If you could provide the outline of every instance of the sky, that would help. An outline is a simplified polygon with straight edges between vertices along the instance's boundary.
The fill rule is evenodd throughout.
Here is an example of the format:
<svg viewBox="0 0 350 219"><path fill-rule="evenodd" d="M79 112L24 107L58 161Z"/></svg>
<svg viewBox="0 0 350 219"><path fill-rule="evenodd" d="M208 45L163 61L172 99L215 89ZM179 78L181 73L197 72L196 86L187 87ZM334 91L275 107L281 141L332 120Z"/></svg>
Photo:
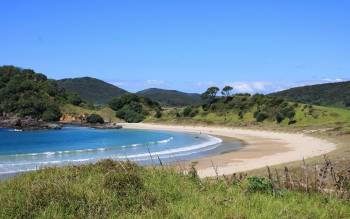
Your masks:
<svg viewBox="0 0 350 219"><path fill-rule="evenodd" d="M346 0L283 0L258 0L254 1L218 0L148 0L118 1L62 0L58 1L38 0L0 0L0 65L12 65L33 69L55 79L88 76L95 77L114 84L130 91L135 91L151 87L180 90L190 92L202 92L209 86L232 85L236 92L265 93L300 85L350 80L350 1Z"/></svg>

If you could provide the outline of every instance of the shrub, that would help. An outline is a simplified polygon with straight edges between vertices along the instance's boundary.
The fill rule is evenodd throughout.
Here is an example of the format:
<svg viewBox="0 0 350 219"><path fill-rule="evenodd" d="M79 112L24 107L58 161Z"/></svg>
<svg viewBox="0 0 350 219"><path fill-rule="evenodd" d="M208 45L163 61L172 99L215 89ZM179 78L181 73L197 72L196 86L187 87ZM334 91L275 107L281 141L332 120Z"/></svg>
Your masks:
<svg viewBox="0 0 350 219"><path fill-rule="evenodd" d="M271 193L272 191L273 185L271 181L271 180L268 179L263 177L253 176L247 178L247 188L249 192L256 192Z"/></svg>
<svg viewBox="0 0 350 219"><path fill-rule="evenodd" d="M73 104L74 105L78 106L83 103L83 101L80 97L79 95L75 94L70 94L72 95L68 95L67 99L69 103Z"/></svg>
<svg viewBox="0 0 350 219"><path fill-rule="evenodd" d="M269 117L268 116L266 113L262 112L258 112L257 114L256 112L256 117L255 117L257 122L262 122Z"/></svg>
<svg viewBox="0 0 350 219"><path fill-rule="evenodd" d="M191 106L187 106L183 111L183 116L186 117L193 117L197 115L198 111L197 109Z"/></svg>
<svg viewBox="0 0 350 219"><path fill-rule="evenodd" d="M243 119L244 115L244 112L243 111L239 111L238 115L240 119Z"/></svg>
<svg viewBox="0 0 350 219"><path fill-rule="evenodd" d="M162 114L160 110L157 110L155 114L155 118L161 118L162 116Z"/></svg>
<svg viewBox="0 0 350 219"><path fill-rule="evenodd" d="M280 113L284 116L290 119L292 119L295 115L295 111L293 107L289 106L286 106L280 110Z"/></svg>
<svg viewBox="0 0 350 219"><path fill-rule="evenodd" d="M296 123L298 121L294 120L290 120L288 123L288 125L291 125Z"/></svg>
<svg viewBox="0 0 350 219"><path fill-rule="evenodd" d="M104 120L100 115L96 114L93 114L89 115L86 119L86 120L88 123L97 124L95 123L103 124L104 122Z"/></svg>
<svg viewBox="0 0 350 219"><path fill-rule="evenodd" d="M129 105L125 105L124 107L116 112L116 115L117 117L122 119L129 123L135 123L140 122L144 120L145 116L142 112L138 112ZM135 109L138 110L140 109Z"/></svg>
<svg viewBox="0 0 350 219"><path fill-rule="evenodd" d="M285 118L281 113L279 113L276 115L276 119L277 123L281 123Z"/></svg>

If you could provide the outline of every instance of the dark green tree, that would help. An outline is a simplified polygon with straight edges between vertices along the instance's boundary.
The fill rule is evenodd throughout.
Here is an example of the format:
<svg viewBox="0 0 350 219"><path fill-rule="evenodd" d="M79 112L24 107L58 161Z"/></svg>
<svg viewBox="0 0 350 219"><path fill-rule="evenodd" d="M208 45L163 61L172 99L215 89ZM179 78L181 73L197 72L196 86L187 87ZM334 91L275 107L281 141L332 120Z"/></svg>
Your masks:
<svg viewBox="0 0 350 219"><path fill-rule="evenodd" d="M228 97L230 96L233 89L234 88L230 86L226 86L222 89L221 93L223 96Z"/></svg>

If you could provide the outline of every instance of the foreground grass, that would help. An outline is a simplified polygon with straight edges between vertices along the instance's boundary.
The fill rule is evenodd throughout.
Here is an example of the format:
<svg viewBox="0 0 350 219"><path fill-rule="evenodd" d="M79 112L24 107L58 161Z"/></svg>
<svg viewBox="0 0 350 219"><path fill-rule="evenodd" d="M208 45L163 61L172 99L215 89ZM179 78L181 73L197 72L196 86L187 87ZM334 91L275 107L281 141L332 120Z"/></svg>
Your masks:
<svg viewBox="0 0 350 219"><path fill-rule="evenodd" d="M296 192L282 191L276 196L272 195L268 189L258 189L246 181L236 184L228 185L223 181L200 181L195 177L178 173L172 169L164 168L150 168L140 167L131 163L120 163L107 160L94 164L56 168L49 168L26 174L17 177L0 183L0 218L138 218L142 217L151 218L160 218L164 217L173 218L350 218L350 207L349 202L337 199L333 197L319 194L307 194Z"/></svg>

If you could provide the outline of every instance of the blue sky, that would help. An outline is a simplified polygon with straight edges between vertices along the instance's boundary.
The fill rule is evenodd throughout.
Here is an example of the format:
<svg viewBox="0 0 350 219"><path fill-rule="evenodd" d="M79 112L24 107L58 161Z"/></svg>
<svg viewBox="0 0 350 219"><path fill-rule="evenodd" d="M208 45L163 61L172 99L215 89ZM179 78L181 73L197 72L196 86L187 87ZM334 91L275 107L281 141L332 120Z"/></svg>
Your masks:
<svg viewBox="0 0 350 219"><path fill-rule="evenodd" d="M79 1L0 0L0 31L0 65L9 64L36 70L56 79L71 77L90 76L99 78L129 90L134 91L149 87L157 87L194 92L202 92L207 86L231 84L240 92L267 92L305 84L345 80L350 79L350 1L303 0L247 1L164 0L116 1Z"/></svg>

